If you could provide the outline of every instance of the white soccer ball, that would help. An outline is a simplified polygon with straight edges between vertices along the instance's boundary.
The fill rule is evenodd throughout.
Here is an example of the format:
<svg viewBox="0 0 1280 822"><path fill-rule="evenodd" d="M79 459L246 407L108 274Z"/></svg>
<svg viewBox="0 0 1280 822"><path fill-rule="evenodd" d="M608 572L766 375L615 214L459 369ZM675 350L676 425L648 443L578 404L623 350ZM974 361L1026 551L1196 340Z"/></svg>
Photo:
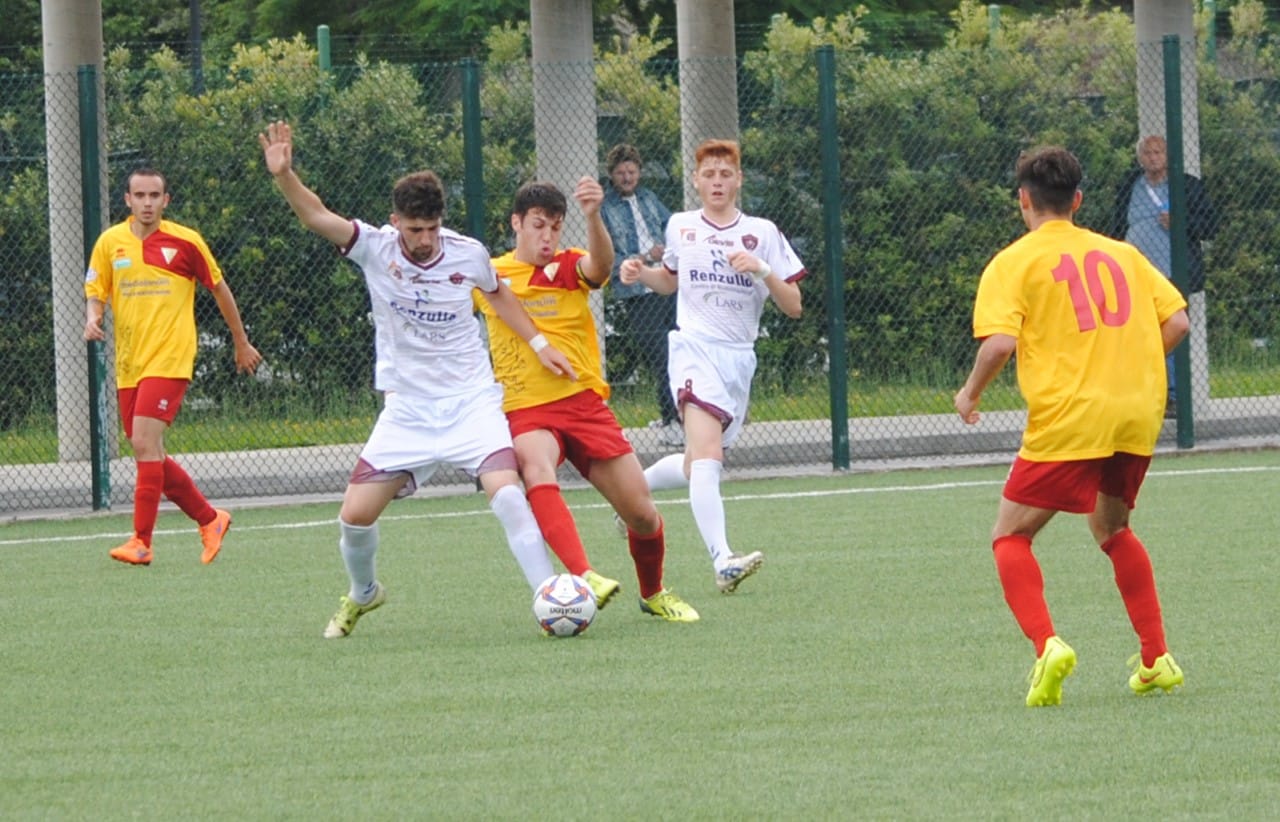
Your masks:
<svg viewBox="0 0 1280 822"><path fill-rule="evenodd" d="M583 578L567 573L551 576L540 585L533 597L532 609L541 629L550 636L567 637L579 635L590 626L597 612L596 601L589 585Z"/></svg>

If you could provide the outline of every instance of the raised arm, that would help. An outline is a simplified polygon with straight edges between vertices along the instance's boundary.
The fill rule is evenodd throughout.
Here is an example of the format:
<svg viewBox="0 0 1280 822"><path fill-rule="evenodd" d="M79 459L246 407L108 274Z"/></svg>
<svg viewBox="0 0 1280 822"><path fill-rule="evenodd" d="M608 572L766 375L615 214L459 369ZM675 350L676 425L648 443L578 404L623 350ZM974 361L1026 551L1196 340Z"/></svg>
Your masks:
<svg viewBox="0 0 1280 822"><path fill-rule="evenodd" d="M604 192L598 181L592 177L584 176L579 181L574 192L574 197L586 218L587 240L587 255L579 260L579 272L587 279L598 286L604 284L613 269L614 251L612 240L600 212L604 196Z"/></svg>
<svg viewBox="0 0 1280 822"><path fill-rule="evenodd" d="M292 138L290 125L283 121L277 121L268 125L267 131L258 135L267 169L272 175L278 187L301 222L310 230L334 244L343 247L349 245L354 235L354 227L350 220L334 213L327 208L317 194L305 186L292 168Z"/></svg>

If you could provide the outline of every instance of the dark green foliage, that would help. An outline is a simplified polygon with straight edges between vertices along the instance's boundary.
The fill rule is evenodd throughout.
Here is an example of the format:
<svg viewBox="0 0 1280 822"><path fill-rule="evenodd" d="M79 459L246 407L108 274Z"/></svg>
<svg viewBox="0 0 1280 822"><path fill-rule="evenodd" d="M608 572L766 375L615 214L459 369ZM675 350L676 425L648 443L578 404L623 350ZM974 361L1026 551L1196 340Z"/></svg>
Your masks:
<svg viewBox="0 0 1280 822"><path fill-rule="evenodd" d="M790 238L811 274L804 282L806 312L798 322L768 310L760 350L759 391L790 391L824 380L828 277L822 219L823 176L817 118L816 47L831 46L835 51L846 351L850 372L867 380L950 384L973 356L969 314L978 277L989 256L1024 230L1012 197L1012 165L1019 151L1043 143L1064 143L1079 155L1087 172L1081 224L1105 231L1120 178L1135 160L1137 67L1159 53L1134 47L1133 23L1120 12L1065 11L1051 18L1006 18L993 41L984 6L965 2L953 16L946 45L926 53L887 55L873 51L862 11L802 25L779 15L739 66L739 110L746 176L743 209L774 220ZM124 174L144 161L166 170L174 197L169 216L203 232L233 285L253 341L267 358L267 376L250 390L234 376L226 330L211 299L201 298L202 353L192 395L222 406L241 402L268 409L282 396L312 397L316 405L369 391L372 373L372 333L365 290L356 269L299 225L263 170L255 136L272 118L288 118L297 128L297 165L304 178L336 212L379 224L390 212L389 189L400 174L430 166L451 186L446 224L466 230L460 68L457 63L398 65L360 59L323 74L313 48L301 38L230 50L225 66L206 65L204 94L193 94L187 65L166 48L143 57L119 48L108 57L107 81L112 219L120 219ZM1275 52L1237 25L1239 37L1221 45L1222 67L1199 61L1199 156L1207 189L1224 216L1207 256L1210 338L1214 358L1234 361L1266 355L1280 335L1280 213L1280 101ZM0 165L0 336L6 347L0 416L5 424L52 409L47 214L40 97L31 77L4 77L0 138L6 161ZM663 57L671 47L656 19L647 30L603 44L596 56L599 156L621 139L641 148L647 180L673 208L685 208L677 63ZM489 30L480 72L485 241L498 252L507 247L510 193L536 170L528 25L511 22ZM826 409L798 409L797 416L822 417Z"/></svg>

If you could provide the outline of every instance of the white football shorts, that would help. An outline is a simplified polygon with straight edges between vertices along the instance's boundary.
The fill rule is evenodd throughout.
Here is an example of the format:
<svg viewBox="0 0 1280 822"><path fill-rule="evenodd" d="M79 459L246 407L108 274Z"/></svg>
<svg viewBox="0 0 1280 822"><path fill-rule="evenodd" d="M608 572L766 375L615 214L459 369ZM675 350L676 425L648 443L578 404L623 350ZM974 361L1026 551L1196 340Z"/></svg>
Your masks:
<svg viewBox="0 0 1280 822"><path fill-rule="evenodd" d="M720 418L723 427L722 446L726 448L732 445L741 433L749 403L751 384L758 363L753 344L708 340L680 330L672 330L668 336L669 357L668 362L670 389L682 414L684 404L691 403Z"/></svg>
<svg viewBox="0 0 1280 822"><path fill-rule="evenodd" d="M471 393L442 399L434 399L397 392L387 395L385 405L359 457L380 473L407 471L413 475L413 487L422 487L441 466L453 466L473 476L484 461L499 450L513 448L506 417L502 410L503 392L501 385L494 383L482 387Z"/></svg>

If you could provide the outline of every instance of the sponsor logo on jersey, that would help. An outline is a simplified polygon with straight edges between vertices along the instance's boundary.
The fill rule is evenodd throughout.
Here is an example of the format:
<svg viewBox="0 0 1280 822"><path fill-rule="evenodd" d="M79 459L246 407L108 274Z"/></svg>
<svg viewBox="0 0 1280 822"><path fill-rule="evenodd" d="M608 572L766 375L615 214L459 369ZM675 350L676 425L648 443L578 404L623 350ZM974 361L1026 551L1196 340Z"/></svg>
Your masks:
<svg viewBox="0 0 1280 822"><path fill-rule="evenodd" d="M713 291L703 295L703 302L720 309L726 309L740 312L746 310L748 306L746 301L741 295L728 293L723 291Z"/></svg>

